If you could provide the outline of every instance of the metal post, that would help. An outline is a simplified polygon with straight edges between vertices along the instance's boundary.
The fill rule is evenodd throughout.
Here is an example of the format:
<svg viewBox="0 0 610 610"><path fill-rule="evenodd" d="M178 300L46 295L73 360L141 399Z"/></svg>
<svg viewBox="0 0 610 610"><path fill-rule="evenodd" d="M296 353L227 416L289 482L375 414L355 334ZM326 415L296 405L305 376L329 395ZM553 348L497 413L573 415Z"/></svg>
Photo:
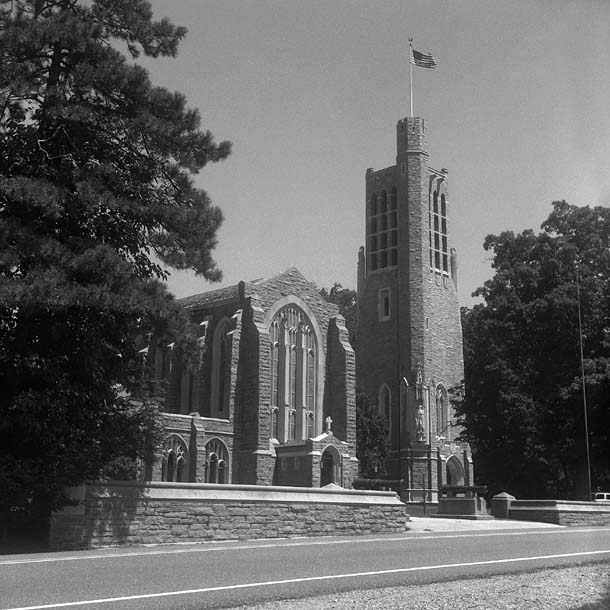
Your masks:
<svg viewBox="0 0 610 610"><path fill-rule="evenodd" d="M587 499L589 502L592 498L591 481L590 453L589 446L588 419L586 392L586 386L584 366L584 357L581 308L579 270L578 263L575 264L576 272L577 302L578 310L579 339L580 349L581 374L584 416L585 434L585 440L587 467Z"/></svg>
<svg viewBox="0 0 610 610"><path fill-rule="evenodd" d="M409 54L410 52L409 61L410 70L409 73L410 95L410 117L414 117L413 110L413 60L412 45L413 39L409 37Z"/></svg>

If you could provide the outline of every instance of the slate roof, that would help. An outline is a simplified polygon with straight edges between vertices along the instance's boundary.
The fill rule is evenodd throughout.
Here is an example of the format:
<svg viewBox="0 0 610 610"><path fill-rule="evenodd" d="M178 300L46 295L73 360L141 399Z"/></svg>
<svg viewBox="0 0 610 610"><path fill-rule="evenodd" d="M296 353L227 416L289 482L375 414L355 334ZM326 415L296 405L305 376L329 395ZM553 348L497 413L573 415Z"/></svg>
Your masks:
<svg viewBox="0 0 610 610"><path fill-rule="evenodd" d="M215 302L235 299L239 299L239 284L226 287L178 299L178 303L187 308L195 307Z"/></svg>
<svg viewBox="0 0 610 610"><path fill-rule="evenodd" d="M240 286L244 285L243 292L247 297L251 292L248 288L263 285L282 276L296 272L303 277L299 270L296 267L292 266L287 269L273 276L260 278L250 281L246 281L226 287L182 298L176 301L186 308L195 308L223 301L240 300Z"/></svg>

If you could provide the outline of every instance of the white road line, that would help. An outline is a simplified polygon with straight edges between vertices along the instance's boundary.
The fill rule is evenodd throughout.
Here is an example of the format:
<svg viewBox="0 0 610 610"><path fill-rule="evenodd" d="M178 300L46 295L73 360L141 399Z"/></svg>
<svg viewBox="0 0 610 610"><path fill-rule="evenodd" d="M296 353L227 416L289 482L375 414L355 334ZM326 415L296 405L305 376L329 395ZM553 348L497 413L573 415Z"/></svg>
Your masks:
<svg viewBox="0 0 610 610"><path fill-rule="evenodd" d="M513 563L551 559L589 556L606 554L610 555L610 549L594 551L559 554L540 556L513 558L439 565L424 566L342 574L318 576L230 585L156 593L97 599L10 608L6 608L1 610L46 610L56 608L62 608L148 599L242 589L328 580L335 580L371 576L404 573L427 570L436 570L449 568L481 566L505 563Z"/></svg>
<svg viewBox="0 0 610 610"><path fill-rule="evenodd" d="M237 550L253 550L265 548L277 548L281 547L352 544L367 544L373 542L387 542L406 541L416 539L448 539L482 537L521 536L535 534L579 534L591 532L610 532L610 528L604 527L597 527L586 529L548 529L542 530L532 529L516 531L478 532L472 530L467 533L438 535L421 533L421 535L406 534L398 537L392 536L377 538L350 538L335 540L325 538L312 540L285 540L268 544L248 544L213 546L203 546L193 542L193 547L177 549L164 548L152 551L137 551L129 552L101 553L93 555L74 555L24 559L6 560L0 561L0 566L11 565L93 560L101 559L139 557L189 553L200 553Z"/></svg>

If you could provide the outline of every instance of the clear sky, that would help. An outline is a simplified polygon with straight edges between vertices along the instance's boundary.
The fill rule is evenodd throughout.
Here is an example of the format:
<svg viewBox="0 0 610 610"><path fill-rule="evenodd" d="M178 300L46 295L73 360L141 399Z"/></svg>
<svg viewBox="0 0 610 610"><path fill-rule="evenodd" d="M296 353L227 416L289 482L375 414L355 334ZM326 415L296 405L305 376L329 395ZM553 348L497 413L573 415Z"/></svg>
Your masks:
<svg viewBox="0 0 610 610"><path fill-rule="evenodd" d="M472 291L490 277L489 256L481 247L486 234L539 228L557 198L579 205L610 204L610 2L606 0L153 0L155 19L164 16L190 30L177 58L144 61L155 83L185 93L191 106L200 109L203 127L212 131L217 140L232 140L234 153L224 162L205 167L196 180L226 215L215 257L225 276L221 284L212 285L190 273L174 273L167 284L178 297L277 273L293 265L322 288L337 282L355 289L357 252L364 239L364 176L367 167L381 168L395 164L395 123L409 114L408 37L414 37L414 48L434 54L437 69L414 68L414 114L426 119L431 166L449 169L450 239L459 256L461 304L470 305Z"/></svg>

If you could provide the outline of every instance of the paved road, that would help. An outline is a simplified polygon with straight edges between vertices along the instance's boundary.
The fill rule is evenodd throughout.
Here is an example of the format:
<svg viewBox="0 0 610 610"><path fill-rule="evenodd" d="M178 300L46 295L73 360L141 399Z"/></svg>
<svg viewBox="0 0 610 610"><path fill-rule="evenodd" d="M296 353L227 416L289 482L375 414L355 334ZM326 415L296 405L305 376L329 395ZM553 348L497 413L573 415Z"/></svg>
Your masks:
<svg viewBox="0 0 610 610"><path fill-rule="evenodd" d="M301 597L347 590L424 583L476 575L494 574L600 560L610 560L610 528L556 528L478 529L470 531L427 531L421 525L402 535L373 537L299 539L275 541L216 543L188 546L155 547L0 557L0 609L82 608L86 610L101 609L201 609L225 607L291 597Z"/></svg>

